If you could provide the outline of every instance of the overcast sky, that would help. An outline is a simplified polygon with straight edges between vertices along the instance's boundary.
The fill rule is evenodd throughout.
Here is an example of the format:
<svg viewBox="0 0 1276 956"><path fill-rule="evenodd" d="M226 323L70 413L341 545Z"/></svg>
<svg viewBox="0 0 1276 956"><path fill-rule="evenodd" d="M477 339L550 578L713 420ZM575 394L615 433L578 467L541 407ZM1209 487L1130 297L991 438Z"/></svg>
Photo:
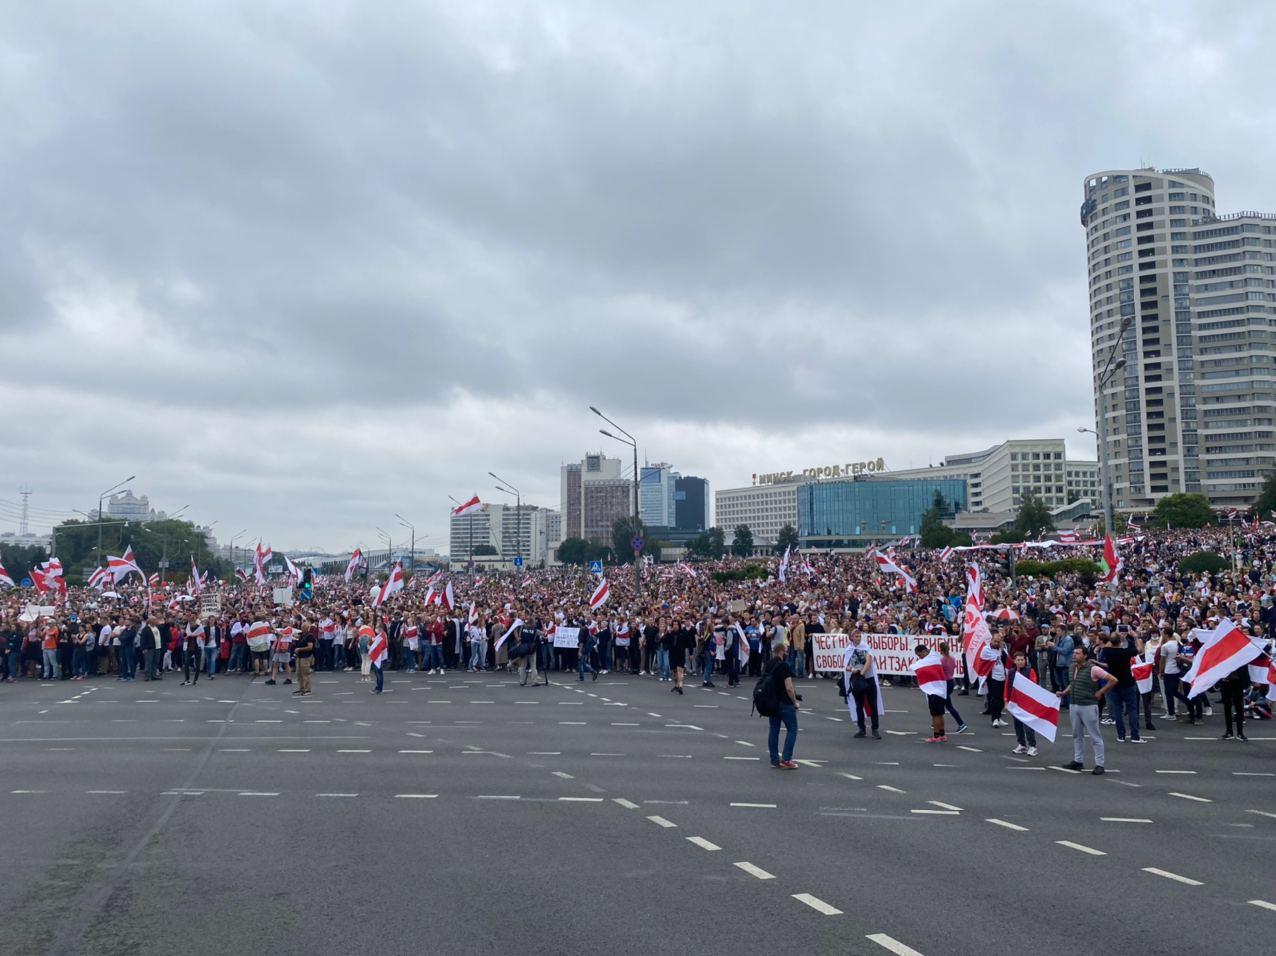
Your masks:
<svg viewBox="0 0 1276 956"><path fill-rule="evenodd" d="M879 457L901 468L1015 437L1067 437L1072 454L1094 457L1076 426L1093 423L1083 236L1077 215L1086 174L1119 166L1200 166L1216 177L1218 210L1276 210L1276 100L1271 96L1276 3L684 3L50 2L0 1L0 531L11 530L18 486L32 486L32 506L59 512L95 506L98 492L130 473L154 505L288 548L372 546L400 511L445 550L448 495L498 497L486 472L503 474L533 503L558 506L558 465L610 444L586 406L596 404L639 438L641 455L730 488L761 472Z"/></svg>

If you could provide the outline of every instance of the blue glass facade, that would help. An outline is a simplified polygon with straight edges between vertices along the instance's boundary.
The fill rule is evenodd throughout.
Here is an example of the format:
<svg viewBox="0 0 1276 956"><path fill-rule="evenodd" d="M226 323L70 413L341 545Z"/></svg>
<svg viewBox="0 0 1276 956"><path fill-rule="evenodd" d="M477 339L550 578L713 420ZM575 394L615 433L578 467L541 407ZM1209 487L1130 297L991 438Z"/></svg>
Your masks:
<svg viewBox="0 0 1276 956"><path fill-rule="evenodd" d="M860 547L872 541L918 533L922 517L931 508L936 490L943 496L949 514L967 508L966 480L957 478L929 479L833 481L806 484L798 487L799 536L803 547Z"/></svg>

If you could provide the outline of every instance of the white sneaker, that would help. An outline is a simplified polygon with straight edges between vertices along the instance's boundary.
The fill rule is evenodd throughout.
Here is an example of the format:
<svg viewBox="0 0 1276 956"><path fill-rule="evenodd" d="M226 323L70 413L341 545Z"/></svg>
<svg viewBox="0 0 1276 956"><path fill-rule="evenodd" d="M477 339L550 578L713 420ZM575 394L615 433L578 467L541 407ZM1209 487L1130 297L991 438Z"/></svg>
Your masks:
<svg viewBox="0 0 1276 956"><path fill-rule="evenodd" d="M1023 745L1019 745L1014 748L1012 752L1015 754L1023 754L1027 752L1027 748Z"/></svg>
<svg viewBox="0 0 1276 956"><path fill-rule="evenodd" d="M1168 719L1174 719L1174 715L1167 713L1163 713L1159 715L1157 719L1167 720Z"/></svg>
<svg viewBox="0 0 1276 956"><path fill-rule="evenodd" d="M1213 716L1213 712L1212 707L1207 706L1204 711L1204 715L1208 717Z"/></svg>
<svg viewBox="0 0 1276 956"><path fill-rule="evenodd" d="M1026 749L1027 756L1038 756L1038 751L1036 747L1030 747Z"/></svg>
<svg viewBox="0 0 1276 956"><path fill-rule="evenodd" d="M1108 726L1115 725L1115 720L1108 718L1104 718L1099 722L1103 725Z"/></svg>

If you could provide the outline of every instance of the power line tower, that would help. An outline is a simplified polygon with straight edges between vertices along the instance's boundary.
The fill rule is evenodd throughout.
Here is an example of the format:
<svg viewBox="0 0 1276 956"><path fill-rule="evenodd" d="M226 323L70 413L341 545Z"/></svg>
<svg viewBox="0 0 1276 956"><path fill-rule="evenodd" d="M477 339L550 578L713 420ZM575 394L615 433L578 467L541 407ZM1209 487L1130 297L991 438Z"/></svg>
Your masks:
<svg viewBox="0 0 1276 956"><path fill-rule="evenodd" d="M19 489L19 493L22 497L22 506L19 530L19 535L24 536L29 535L29 498L32 493L32 489L25 485Z"/></svg>

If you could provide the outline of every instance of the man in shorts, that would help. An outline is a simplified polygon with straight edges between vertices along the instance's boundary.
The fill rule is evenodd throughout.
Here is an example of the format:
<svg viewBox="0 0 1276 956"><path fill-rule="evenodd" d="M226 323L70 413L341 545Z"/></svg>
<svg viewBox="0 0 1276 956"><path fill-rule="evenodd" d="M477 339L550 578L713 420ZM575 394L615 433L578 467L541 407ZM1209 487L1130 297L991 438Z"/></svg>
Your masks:
<svg viewBox="0 0 1276 956"><path fill-rule="evenodd" d="M274 641L271 656L271 666L269 679L265 681L265 685L276 685L276 675L282 671L286 675L283 684L289 685L293 683L291 676L292 646L295 636L295 629L290 625L279 630Z"/></svg>

